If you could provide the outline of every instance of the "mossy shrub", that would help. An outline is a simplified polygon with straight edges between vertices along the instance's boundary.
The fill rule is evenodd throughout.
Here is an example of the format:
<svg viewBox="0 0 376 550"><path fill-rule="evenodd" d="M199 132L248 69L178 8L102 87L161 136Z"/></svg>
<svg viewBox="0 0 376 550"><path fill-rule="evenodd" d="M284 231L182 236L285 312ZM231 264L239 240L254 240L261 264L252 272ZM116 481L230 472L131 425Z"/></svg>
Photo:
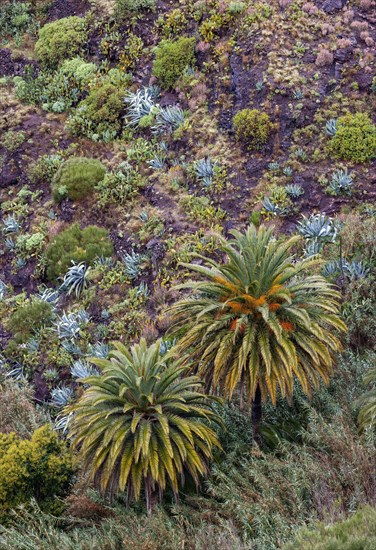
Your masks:
<svg viewBox="0 0 376 550"><path fill-rule="evenodd" d="M116 15L120 16L124 16L130 12L138 12L144 10L154 10L156 4L155 0L116 0Z"/></svg>
<svg viewBox="0 0 376 550"><path fill-rule="evenodd" d="M182 74L185 68L192 65L195 59L194 49L195 45L195 38L183 37L173 41L169 40L162 40L155 50L155 59L153 69L153 73L158 79L161 86L165 89L172 89L178 79Z"/></svg>
<svg viewBox="0 0 376 550"><path fill-rule="evenodd" d="M67 59L70 59L78 55L83 51L88 39L86 23L85 19L75 16L63 18L45 25L39 30L39 37L35 47L35 53L39 62L44 65L51 68L56 68L59 64Z"/></svg>
<svg viewBox="0 0 376 550"><path fill-rule="evenodd" d="M349 114L338 118L336 134L331 139L327 146L329 153L336 157L347 160L353 161L359 163L369 162L376 157L376 125L373 124L368 114L364 113L357 113L353 115Z"/></svg>
<svg viewBox="0 0 376 550"><path fill-rule="evenodd" d="M85 106L85 117L92 122L97 132L106 130L109 126L117 130L120 126L121 113L124 109L124 89L120 88L109 82L106 82L96 87L92 88L87 98L80 103L81 107Z"/></svg>
<svg viewBox="0 0 376 550"><path fill-rule="evenodd" d="M8 322L8 328L13 334L15 342L21 343L27 341L37 329L50 323L53 315L51 305L42 300L34 299L18 307L11 315Z"/></svg>
<svg viewBox="0 0 376 550"><path fill-rule="evenodd" d="M48 424L35 431L30 440L20 439L15 433L5 434L0 433L0 520L6 522L10 510L24 502L28 502L34 497L45 511L57 512L61 505L55 500L55 496L62 497L68 492L74 471L72 455L68 449L65 441L59 439L57 435Z"/></svg>
<svg viewBox="0 0 376 550"><path fill-rule="evenodd" d="M94 188L99 182L103 180L106 170L104 166L99 160L90 158L78 157L71 157L62 164L54 176L52 183L52 192L54 200L58 202L67 197L73 200L80 200L93 192Z"/></svg>
<svg viewBox="0 0 376 550"><path fill-rule="evenodd" d="M47 250L47 277L51 280L56 280L59 276L63 276L71 265L72 260L77 263L84 262L88 265L92 264L97 257L110 257L113 253L113 245L111 241L107 230L94 225L81 229L77 222L71 226L57 235L50 244Z"/></svg>
<svg viewBox="0 0 376 550"><path fill-rule="evenodd" d="M244 109L235 114L233 120L233 124L236 134L237 139L242 142L246 146L248 150L259 150L267 143L272 129L272 124L267 113L263 113L256 109Z"/></svg>

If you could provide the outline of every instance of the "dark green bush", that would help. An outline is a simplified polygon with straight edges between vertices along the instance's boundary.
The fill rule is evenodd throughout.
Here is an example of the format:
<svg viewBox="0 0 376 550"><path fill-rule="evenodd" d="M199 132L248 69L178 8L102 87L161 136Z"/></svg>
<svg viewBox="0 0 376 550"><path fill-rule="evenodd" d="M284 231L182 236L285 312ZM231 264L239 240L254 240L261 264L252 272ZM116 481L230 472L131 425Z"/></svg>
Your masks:
<svg viewBox="0 0 376 550"><path fill-rule="evenodd" d="M103 180L106 170L103 164L97 159L75 157L71 157L62 164L55 175L52 182L52 191L54 200L58 202L67 197L73 200L79 200L90 194L98 183Z"/></svg>
<svg viewBox="0 0 376 550"><path fill-rule="evenodd" d="M285 546L285 550L373 550L376 546L376 508L366 507L357 511L354 515L349 518L330 525L323 523L317 524L315 529L305 529L300 532L294 542Z"/></svg>
<svg viewBox="0 0 376 550"><path fill-rule="evenodd" d="M163 88L168 89L173 88L177 80L182 74L185 68L193 64L195 57L194 52L195 38L189 38L183 37L173 41L167 40L161 41L155 50L155 60L153 68L153 74L158 78L159 82Z"/></svg>
<svg viewBox="0 0 376 550"><path fill-rule="evenodd" d="M124 107L124 90L118 88L110 83L106 83L91 90L88 96L81 104L87 106L87 116L94 124L98 126L103 123L112 124L118 123L120 114Z"/></svg>
<svg viewBox="0 0 376 550"><path fill-rule="evenodd" d="M237 139L245 144L248 150L259 150L268 140L272 127L268 114L263 113L256 109L244 109L235 114L233 119L233 123Z"/></svg>
<svg viewBox="0 0 376 550"><path fill-rule="evenodd" d="M92 88L88 96L78 105L77 109L73 112L68 121L68 127L74 135L82 135L94 140L102 139L105 141L112 139L118 134L121 128L122 112L124 108L124 84L117 85L109 81L99 82L96 87Z"/></svg>
<svg viewBox="0 0 376 550"><path fill-rule="evenodd" d="M376 127L372 122L369 116L365 113L357 113L354 115L348 114L342 117L338 118L336 132L329 142L327 147L329 152L335 156L342 159L349 160L359 163L368 162L376 157Z"/></svg>
<svg viewBox="0 0 376 550"><path fill-rule="evenodd" d="M56 236L49 246L47 252L47 277L52 280L64 275L70 266L72 261L77 263L84 262L88 265L92 264L95 259L102 256L107 257L112 255L113 251L113 246L106 229L91 225L82 230L77 222Z"/></svg>
<svg viewBox="0 0 376 550"><path fill-rule="evenodd" d="M15 341L20 343L28 340L35 331L44 325L48 325L52 318L52 310L51 305L41 300L34 299L19 307L10 317L8 324L8 328L10 329L14 336Z"/></svg>
<svg viewBox="0 0 376 550"><path fill-rule="evenodd" d="M137 12L146 9L154 10L155 6L155 0L116 0L117 14L121 16L126 14L130 12Z"/></svg>
<svg viewBox="0 0 376 550"><path fill-rule="evenodd" d="M0 7L0 36L3 37L10 36L17 39L19 37L23 34L31 30L32 21L32 17L30 13L30 3L13 1L13 2L6 3Z"/></svg>
<svg viewBox="0 0 376 550"><path fill-rule="evenodd" d="M54 496L64 496L69 488L74 471L72 456L68 450L65 442L61 441L48 424L34 431L31 440L22 440L15 433L5 434L0 434L0 521L6 521L10 510L21 503L28 502L31 498L35 498L45 510L55 512L59 506L55 500Z"/></svg>
<svg viewBox="0 0 376 550"><path fill-rule="evenodd" d="M83 50L87 42L87 34L86 21L82 18L75 16L71 16L46 24L39 32L39 38L35 46L35 53L38 60L42 64L51 68L56 68L61 62L79 55Z"/></svg>

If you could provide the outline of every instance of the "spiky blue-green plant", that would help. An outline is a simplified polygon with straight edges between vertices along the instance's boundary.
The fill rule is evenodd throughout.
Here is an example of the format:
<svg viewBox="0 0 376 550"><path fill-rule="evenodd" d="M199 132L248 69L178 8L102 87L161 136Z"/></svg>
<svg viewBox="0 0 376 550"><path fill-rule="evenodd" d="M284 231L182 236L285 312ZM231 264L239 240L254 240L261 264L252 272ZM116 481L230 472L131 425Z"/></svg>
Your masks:
<svg viewBox="0 0 376 550"><path fill-rule="evenodd" d="M156 92L156 87L145 87L136 91L135 93L131 92L127 92L124 100L126 104L126 121L129 126L137 126L142 118L149 115L157 112L159 108L156 102L159 94Z"/></svg>
<svg viewBox="0 0 376 550"><path fill-rule="evenodd" d="M291 184L286 186L285 185L285 190L288 196L294 199L304 194L304 191L301 185L295 184Z"/></svg>
<svg viewBox="0 0 376 550"><path fill-rule="evenodd" d="M348 173L347 168L343 170L339 170L333 173L332 178L329 185L327 189L331 193L335 195L340 195L342 194L351 195L353 186L353 178L352 174Z"/></svg>
<svg viewBox="0 0 376 550"><path fill-rule="evenodd" d="M53 406L58 407L63 407L67 405L73 397L74 395L72 388L65 386L55 387L51 392L51 398L50 402Z"/></svg>
<svg viewBox="0 0 376 550"><path fill-rule="evenodd" d="M72 266L68 270L64 277L62 285L60 286L60 290L68 293L68 295L75 293L76 297L79 297L84 289L88 286L88 276L91 268L82 262L78 264L72 261Z"/></svg>
<svg viewBox="0 0 376 550"><path fill-rule="evenodd" d="M335 136L337 131L337 120L332 118L327 121L325 125L325 133L331 137Z"/></svg>
<svg viewBox="0 0 376 550"><path fill-rule="evenodd" d="M282 208L271 201L269 197L267 197L262 201L262 205L265 211L274 215L279 216L284 216L288 214L288 209L284 208Z"/></svg>
<svg viewBox="0 0 376 550"><path fill-rule="evenodd" d="M205 187L209 187L212 185L215 172L215 168L217 163L211 161L210 157L206 157L195 162L194 167L194 171L197 179L202 182Z"/></svg>
<svg viewBox="0 0 376 550"><path fill-rule="evenodd" d="M55 325L58 335L60 339L75 340L79 336L81 331L82 325L86 324L89 320L89 315L83 310L78 311L80 312L74 313L72 312L68 313L64 312L61 317L59 317Z"/></svg>
<svg viewBox="0 0 376 550"><path fill-rule="evenodd" d="M122 259L125 267L125 272L130 279L136 279L140 273L141 269L141 265L143 260L143 256L132 249L131 253L126 253L128 254L123 255Z"/></svg>
<svg viewBox="0 0 376 550"><path fill-rule="evenodd" d="M156 122L153 130L159 133L160 132L173 131L183 124L185 120L185 114L183 109L175 105L171 105L173 106L161 107L158 111L156 117Z"/></svg>
<svg viewBox="0 0 376 550"><path fill-rule="evenodd" d="M3 221L3 232L7 234L12 233L18 233L21 228L21 226L14 215L8 215Z"/></svg>

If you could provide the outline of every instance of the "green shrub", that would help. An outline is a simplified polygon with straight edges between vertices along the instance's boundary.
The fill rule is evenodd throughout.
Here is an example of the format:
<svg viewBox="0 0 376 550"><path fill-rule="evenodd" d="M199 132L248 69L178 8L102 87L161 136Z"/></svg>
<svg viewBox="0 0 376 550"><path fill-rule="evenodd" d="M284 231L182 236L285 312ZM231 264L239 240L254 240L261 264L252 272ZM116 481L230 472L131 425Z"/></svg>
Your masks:
<svg viewBox="0 0 376 550"><path fill-rule="evenodd" d="M106 170L104 166L99 160L89 158L71 157L62 164L55 175L52 182L52 192L54 200L58 202L67 197L73 200L79 200L90 194L98 183L103 180Z"/></svg>
<svg viewBox="0 0 376 550"><path fill-rule="evenodd" d="M40 71L36 76L34 67L30 66L26 67L24 77L15 76L13 80L15 87L17 98L23 102L40 105L44 110L58 113L63 112L75 105L81 100L86 87L95 76L97 68L94 63L87 63L77 56L74 59L65 61L58 70L52 73L48 70Z"/></svg>
<svg viewBox="0 0 376 550"><path fill-rule="evenodd" d="M116 0L117 15L121 16L126 14L130 12L138 12L142 10L147 9L154 10L155 6L155 0Z"/></svg>
<svg viewBox="0 0 376 550"><path fill-rule="evenodd" d="M8 327L14 335L15 342L24 342L30 338L33 333L41 327L50 323L52 318L52 310L51 305L46 302L41 300L34 299L20 306L10 317L8 323Z"/></svg>
<svg viewBox="0 0 376 550"><path fill-rule="evenodd" d="M155 60L153 68L153 73L158 79L162 87L166 89L173 88L177 80L182 74L185 68L192 65L195 58L194 54L195 38L189 38L183 37L174 41L166 40L161 41L155 50Z"/></svg>
<svg viewBox="0 0 376 550"><path fill-rule="evenodd" d="M376 549L376 508L365 507L360 509L351 517L328 526L324 523L317 524L315 530L309 529L302 530L297 536L294 542L285 546L285 550L370 550Z"/></svg>
<svg viewBox="0 0 376 550"><path fill-rule="evenodd" d="M17 39L25 33L31 31L33 21L30 12L30 3L13 1L0 7L0 37L4 37L9 36Z"/></svg>
<svg viewBox="0 0 376 550"><path fill-rule="evenodd" d="M82 18L75 16L63 18L45 25L39 32L39 37L35 47L35 53L38 60L42 64L51 68L56 68L61 62L74 57L80 54L84 48L88 40L86 25L86 21Z"/></svg>
<svg viewBox="0 0 376 550"><path fill-rule="evenodd" d="M338 118L336 132L329 142L327 147L329 152L335 156L342 159L349 160L359 163L368 162L376 157L376 127L372 122L369 116L365 113L357 113L354 115L348 114L342 117Z"/></svg>
<svg viewBox="0 0 376 550"><path fill-rule="evenodd" d="M85 62L82 58L78 57L74 57L73 59L69 59L62 63L60 70L60 73L71 81L73 86L81 88L88 84L95 75L97 71L97 67L95 63L91 63Z"/></svg>
<svg viewBox="0 0 376 550"><path fill-rule="evenodd" d="M65 442L59 440L57 435L48 424L34 431L31 440L22 440L15 433L5 434L0 434L0 520L5 521L11 509L23 502L28 502L31 498L35 498L45 510L58 511L58 506L55 500L54 496L64 496L69 487L74 470L72 456L68 450Z"/></svg>
<svg viewBox="0 0 376 550"><path fill-rule="evenodd" d="M97 257L107 257L112 255L113 251L113 247L106 229L95 226L88 226L82 230L77 222L56 236L47 249L47 277L52 280L64 275L70 266L72 261L76 263L83 262L90 266Z"/></svg>
<svg viewBox="0 0 376 550"><path fill-rule="evenodd" d="M233 119L233 123L237 139L245 144L248 150L259 150L268 140L272 127L268 114L260 112L256 109L244 109L235 114Z"/></svg>
<svg viewBox="0 0 376 550"><path fill-rule="evenodd" d="M99 82L96 87L92 88L87 98L80 103L76 110L71 116L68 121L68 126L71 132L75 135L82 135L97 141L101 139L105 141L109 141L115 137L119 132L121 128L121 114L124 108L124 87L108 81ZM108 134L108 139L105 138Z"/></svg>

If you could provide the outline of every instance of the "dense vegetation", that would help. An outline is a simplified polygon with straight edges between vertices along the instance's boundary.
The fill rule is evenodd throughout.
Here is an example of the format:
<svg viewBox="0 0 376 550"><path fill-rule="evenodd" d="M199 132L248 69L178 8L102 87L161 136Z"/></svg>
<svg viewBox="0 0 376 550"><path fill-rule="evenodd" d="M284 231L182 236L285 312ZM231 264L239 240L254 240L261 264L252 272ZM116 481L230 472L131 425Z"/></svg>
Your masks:
<svg viewBox="0 0 376 550"><path fill-rule="evenodd" d="M296 548L364 550L375 548L376 323L375 246L376 81L374 1L370 0L183 1L166 3L155 0L2 0L0 8L0 273L0 548L85 550L94 549L259 549Z"/></svg>

